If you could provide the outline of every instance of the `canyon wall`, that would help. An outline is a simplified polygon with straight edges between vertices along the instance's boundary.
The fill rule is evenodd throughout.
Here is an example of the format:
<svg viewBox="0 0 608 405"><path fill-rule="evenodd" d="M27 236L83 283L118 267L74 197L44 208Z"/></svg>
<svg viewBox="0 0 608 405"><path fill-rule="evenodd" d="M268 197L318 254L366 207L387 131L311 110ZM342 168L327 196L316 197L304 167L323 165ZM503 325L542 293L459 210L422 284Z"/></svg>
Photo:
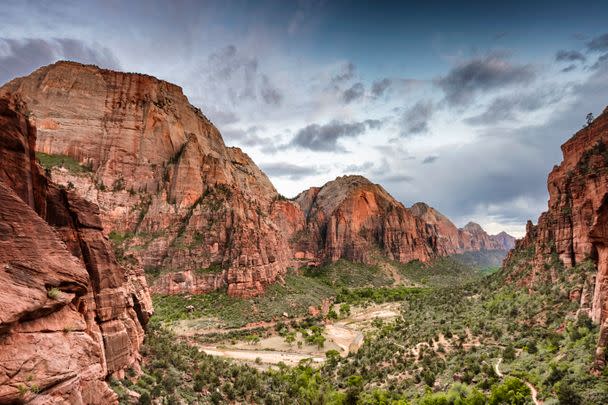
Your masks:
<svg viewBox="0 0 608 405"><path fill-rule="evenodd" d="M427 261L435 256L456 253L470 249L493 249L495 245L480 228L456 232L459 239L447 244L442 227L429 222L400 204L382 188L359 176L344 176L321 187L306 190L293 200L286 200L279 195L268 178L243 151L237 148L226 147L219 132L200 110L191 105L179 87L147 75L117 72L71 62L58 62L37 70L26 77L14 79L0 88L0 95L16 95L26 102L31 120L36 122L38 129L37 151L41 160L47 160L48 173L56 183L100 207L103 231L111 240L120 264L132 271L144 269L154 279L151 290L161 293L201 293L222 289L235 296L248 297L262 293L268 284L282 280L288 268L337 260L341 258L365 262L373 261L378 254L403 262L414 260Z"/></svg>
<svg viewBox="0 0 608 405"><path fill-rule="evenodd" d="M458 228L444 215L439 212L435 209L422 202L418 202L410 208L411 213L433 228L433 233L437 234L437 240L438 250L445 255L454 254L460 254L468 251L495 250L509 251L515 246L515 238L504 232L494 235L490 235L479 225L471 221L462 228Z"/></svg>
<svg viewBox="0 0 608 405"><path fill-rule="evenodd" d="M580 290L569 293L572 298L580 300L581 309L587 312L594 322L600 324L600 335L596 356L596 367L601 368L605 366L605 351L608 344L608 108L593 123L579 131L570 139L562 145L563 161L559 166L555 166L549 175L548 180L549 199L548 210L541 215L536 226L528 222L526 236L517 242L515 250L510 253L505 262L506 266L515 261L515 257L526 252L531 256L531 264L525 268L516 268L510 276L520 284L532 286L537 283L556 282L563 274L559 274L560 266L555 266L556 260L563 266L567 276L571 275L570 269L586 261L593 261L598 271L583 281Z"/></svg>
<svg viewBox="0 0 608 405"><path fill-rule="evenodd" d="M15 79L2 87L0 93L19 95L26 103L38 126L37 151L54 156L63 155L79 162L85 170L52 170L53 179L100 206L104 229L118 245L124 266L142 268L161 274L154 286L155 291L170 292L203 292L225 287L232 295L249 296L262 292L265 285L281 278L288 266L289 247L267 215L277 192L266 176L241 149L226 147L218 131L200 111L189 103L179 87L146 75L116 72L70 62L60 62L39 69L27 77Z"/></svg>
<svg viewBox="0 0 608 405"><path fill-rule="evenodd" d="M117 397L105 382L109 375L122 376L127 368L139 369L139 349L144 337L144 328L153 311L145 278L142 273L126 270L117 264L110 244L104 236L98 208L75 193L52 183L35 161L36 129L27 118L25 105L17 98L0 98L0 240L0 282L2 286L0 297L0 403L26 402L36 404L105 404L118 403Z"/></svg>

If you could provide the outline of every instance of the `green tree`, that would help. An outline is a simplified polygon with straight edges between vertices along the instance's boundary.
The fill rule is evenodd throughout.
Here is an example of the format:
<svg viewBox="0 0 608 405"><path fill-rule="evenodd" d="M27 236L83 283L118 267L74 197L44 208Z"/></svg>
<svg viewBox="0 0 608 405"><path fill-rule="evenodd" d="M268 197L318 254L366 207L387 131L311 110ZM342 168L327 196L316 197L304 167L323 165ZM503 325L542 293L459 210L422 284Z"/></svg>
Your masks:
<svg viewBox="0 0 608 405"><path fill-rule="evenodd" d="M503 383L493 386L491 392L488 403L490 405L523 405L527 404L531 394L530 388L526 386L524 382L517 378L513 377L506 377Z"/></svg>

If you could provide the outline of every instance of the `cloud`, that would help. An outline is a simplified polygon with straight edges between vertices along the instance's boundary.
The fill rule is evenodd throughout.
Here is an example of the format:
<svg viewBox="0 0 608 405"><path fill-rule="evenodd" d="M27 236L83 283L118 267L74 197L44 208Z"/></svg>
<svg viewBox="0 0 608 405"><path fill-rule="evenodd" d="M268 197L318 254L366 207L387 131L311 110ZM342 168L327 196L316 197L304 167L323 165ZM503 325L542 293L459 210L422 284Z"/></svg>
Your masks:
<svg viewBox="0 0 608 405"><path fill-rule="evenodd" d="M347 173L358 173L365 172L371 169L374 165L374 163L370 161L359 164L354 164L348 165L344 168L344 172Z"/></svg>
<svg viewBox="0 0 608 405"><path fill-rule="evenodd" d="M25 75L42 66L50 64L63 59L75 61L87 64L94 64L106 68L119 69L120 65L117 59L109 49L98 44L85 42L77 39L67 38L55 38L51 39L31 38L20 39L0 38L0 85L16 77Z"/></svg>
<svg viewBox="0 0 608 405"><path fill-rule="evenodd" d="M257 57L248 55L242 52L234 45L229 45L211 53L204 62L195 71L194 76L191 80L195 89L198 87L197 92L204 99L205 109L208 104L219 110L228 111L241 106L245 103L258 104L275 107L280 105L283 99L283 94L272 82L267 74L261 72Z"/></svg>
<svg viewBox="0 0 608 405"><path fill-rule="evenodd" d="M281 104L283 97L279 90L272 85L266 75L262 75L261 87L260 91L262 97L266 104L279 105Z"/></svg>
<svg viewBox="0 0 608 405"><path fill-rule="evenodd" d="M341 138L354 138L362 134L368 129L376 129L382 123L378 120L364 120L366 121L347 123L336 121L332 121L325 125L313 124L309 125L299 130L291 141L286 147L295 147L307 149L315 151L340 152L345 152L344 148L337 143Z"/></svg>
<svg viewBox="0 0 608 405"><path fill-rule="evenodd" d="M427 156L422 160L422 164L430 164L434 162L438 159L438 156Z"/></svg>
<svg viewBox="0 0 608 405"><path fill-rule="evenodd" d="M581 52L574 50L560 50L556 53L555 58L555 60L559 62L572 62L579 61L584 62L586 61L586 57Z"/></svg>
<svg viewBox="0 0 608 405"><path fill-rule="evenodd" d="M601 55L594 64L595 65L592 65L591 69L595 70L600 68L601 66L605 64L606 61L608 61L608 53Z"/></svg>
<svg viewBox="0 0 608 405"><path fill-rule="evenodd" d="M342 97L343 101L347 104L360 98L363 97L364 93L364 87L362 83L359 82L354 84L348 89L343 92Z"/></svg>
<svg viewBox="0 0 608 405"><path fill-rule="evenodd" d="M381 179L383 182L392 183L400 183L405 182L409 183L415 180L414 177L408 175L400 174L391 174L383 176L382 175Z"/></svg>
<svg viewBox="0 0 608 405"><path fill-rule="evenodd" d="M378 80L373 82L371 90L372 95L375 97L379 97L383 95L387 89L391 86L392 82L392 80L388 78L384 78L380 80Z"/></svg>
<svg viewBox="0 0 608 405"><path fill-rule="evenodd" d="M269 163L264 163L260 164L260 168L270 177L280 177L287 178L291 180L299 180L303 178L316 175L320 172L318 168L311 166L302 166L286 162L273 162Z"/></svg>
<svg viewBox="0 0 608 405"><path fill-rule="evenodd" d="M566 67L562 69L561 68L561 72L566 73L570 72L576 69L577 66L575 64L571 64Z"/></svg>
<svg viewBox="0 0 608 405"><path fill-rule="evenodd" d="M452 106L465 105L471 103L476 93L517 85L529 83L535 78L536 74L532 65L519 65L509 62L504 54L493 54L482 58L476 58L463 63L449 71L447 75L436 80L436 84L445 94L445 100Z"/></svg>
<svg viewBox="0 0 608 405"><path fill-rule="evenodd" d="M335 87L336 86L352 79L354 76L356 68L352 62L348 62L341 67L341 71L335 75L331 79L331 86Z"/></svg>
<svg viewBox="0 0 608 405"><path fill-rule="evenodd" d="M428 123L434 113L434 104L430 101L420 101L404 112L401 119L401 132L402 136L406 136L428 132L429 128Z"/></svg>
<svg viewBox="0 0 608 405"><path fill-rule="evenodd" d="M608 51L608 33L595 37L589 41L586 45L588 50L590 51L601 52Z"/></svg>
<svg viewBox="0 0 608 405"><path fill-rule="evenodd" d="M505 121L516 120L518 114L536 111L560 102L564 96L564 89L556 88L548 88L544 90L536 90L532 92L512 94L495 98L488 106L484 112L478 115L465 119L465 122L472 125L492 125L501 123Z"/></svg>

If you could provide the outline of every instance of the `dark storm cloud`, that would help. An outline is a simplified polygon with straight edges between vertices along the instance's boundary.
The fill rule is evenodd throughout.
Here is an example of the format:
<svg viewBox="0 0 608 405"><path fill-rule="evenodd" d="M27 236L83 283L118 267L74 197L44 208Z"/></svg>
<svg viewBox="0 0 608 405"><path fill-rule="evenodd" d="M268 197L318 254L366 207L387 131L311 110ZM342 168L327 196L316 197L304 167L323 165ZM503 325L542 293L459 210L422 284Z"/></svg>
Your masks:
<svg viewBox="0 0 608 405"><path fill-rule="evenodd" d="M465 105L471 103L476 93L516 85L528 83L532 81L536 75L532 65L520 65L511 63L504 54L493 54L482 58L476 58L468 61L452 69L447 75L436 80L436 84L442 89L445 95L445 99L450 106Z"/></svg>
<svg viewBox="0 0 608 405"><path fill-rule="evenodd" d="M415 181L412 188L394 188L394 195L402 201L419 200L423 195L425 200L458 223L463 223L479 214L502 224L523 225L528 218L536 221L540 212L546 209L547 194L546 179L552 167L562 160L560 145L582 127L587 112L599 113L606 106L608 90L608 65L603 65L590 76L585 82L570 89L566 108L555 109L544 124L511 129L504 127L489 127L476 141L457 148L446 146L437 150L441 158L434 162L432 170L424 171L421 175L422 181ZM393 161L394 172L412 170L413 166L403 161L396 151Z"/></svg>
<svg viewBox="0 0 608 405"><path fill-rule="evenodd" d="M418 101L415 105L404 112L401 118L401 136L407 136L428 132L428 124L434 113L434 104L430 101Z"/></svg>
<svg viewBox="0 0 608 405"><path fill-rule="evenodd" d="M380 80L378 80L373 82L371 90L372 95L375 97L379 97L383 95L387 89L391 86L392 82L392 80L388 78L384 78Z"/></svg>
<svg viewBox="0 0 608 405"><path fill-rule="evenodd" d="M316 151L339 152L344 152L345 150L342 146L338 144L339 140L345 138L354 138L360 136L368 129L375 129L382 123L377 120L364 120L366 121L347 123L337 121L333 121L325 125L312 124L300 129L290 143L285 147L296 147Z"/></svg>
<svg viewBox="0 0 608 405"><path fill-rule="evenodd" d="M588 50L592 51L601 52L608 51L608 33L595 37L589 41L586 45Z"/></svg>
<svg viewBox="0 0 608 405"><path fill-rule="evenodd" d="M342 100L347 104L351 102L361 98L364 94L364 87L362 83L358 82L358 83L353 84L350 88L344 91L342 95Z"/></svg>
<svg viewBox="0 0 608 405"><path fill-rule="evenodd" d="M586 61L586 57L581 52L573 50L560 50L556 53L555 58L555 60L559 62L573 62L577 61L584 62Z"/></svg>
<svg viewBox="0 0 608 405"><path fill-rule="evenodd" d="M37 38L16 39L0 38L0 85L16 77L25 75L42 66L50 64L58 60L66 59L87 64L94 64L102 67L115 69L120 67L119 62L109 49L95 44L90 44L76 39L66 38L43 39Z"/></svg>
<svg viewBox="0 0 608 405"><path fill-rule="evenodd" d="M270 163L264 163L260 164L260 168L270 177L280 177L287 178L291 180L299 180L303 178L313 176L319 173L319 169L312 166L302 166L286 162L274 162Z"/></svg>
<svg viewBox="0 0 608 405"><path fill-rule="evenodd" d="M434 162L438 159L438 156L427 156L422 160L422 164L430 164Z"/></svg>
<svg viewBox="0 0 608 405"><path fill-rule="evenodd" d="M528 93L519 93L495 98L488 106L484 112L476 116L468 118L464 121L472 125L488 125L499 124L505 121L515 120L518 113L532 112L549 106L558 102L562 99L564 93L563 89L557 88L549 88L545 90L538 90Z"/></svg>

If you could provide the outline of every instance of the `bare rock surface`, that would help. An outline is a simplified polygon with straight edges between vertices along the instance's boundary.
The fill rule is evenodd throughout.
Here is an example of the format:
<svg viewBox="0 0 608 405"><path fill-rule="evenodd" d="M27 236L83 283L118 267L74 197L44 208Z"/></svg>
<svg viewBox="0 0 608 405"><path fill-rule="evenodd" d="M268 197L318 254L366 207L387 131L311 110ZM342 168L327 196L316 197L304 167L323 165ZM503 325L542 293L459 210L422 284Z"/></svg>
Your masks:
<svg viewBox="0 0 608 405"><path fill-rule="evenodd" d="M143 274L129 273L116 262L111 246L103 234L97 206L52 183L35 161L36 129L26 117L24 104L17 98L0 98L0 215L0 282L2 286L0 297L0 403L27 401L33 403L107 404L117 402L117 398L105 381L112 374L120 375L127 368L139 369L139 348L143 341L145 324L152 313L152 304Z"/></svg>

